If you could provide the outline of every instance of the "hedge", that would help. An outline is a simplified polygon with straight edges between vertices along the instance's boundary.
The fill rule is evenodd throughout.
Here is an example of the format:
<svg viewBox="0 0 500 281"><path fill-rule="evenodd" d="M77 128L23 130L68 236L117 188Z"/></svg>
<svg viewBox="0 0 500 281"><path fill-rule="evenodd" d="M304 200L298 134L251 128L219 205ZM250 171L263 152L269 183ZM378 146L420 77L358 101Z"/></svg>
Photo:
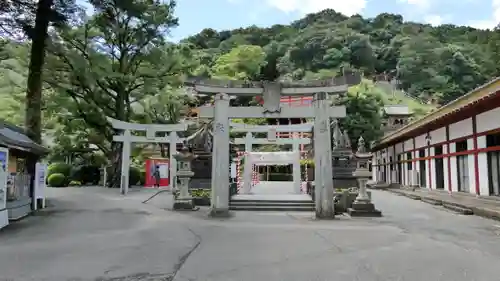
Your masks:
<svg viewBox="0 0 500 281"><path fill-rule="evenodd" d="M71 169L72 169L71 165L70 165L66 163L58 162L60 163L53 163L48 166L48 176L52 175L53 174L62 174L65 178L69 178L71 173Z"/></svg>
<svg viewBox="0 0 500 281"><path fill-rule="evenodd" d="M54 173L49 176L48 177L48 182L49 186L54 187L65 187L66 185L66 180L67 178L61 173Z"/></svg>

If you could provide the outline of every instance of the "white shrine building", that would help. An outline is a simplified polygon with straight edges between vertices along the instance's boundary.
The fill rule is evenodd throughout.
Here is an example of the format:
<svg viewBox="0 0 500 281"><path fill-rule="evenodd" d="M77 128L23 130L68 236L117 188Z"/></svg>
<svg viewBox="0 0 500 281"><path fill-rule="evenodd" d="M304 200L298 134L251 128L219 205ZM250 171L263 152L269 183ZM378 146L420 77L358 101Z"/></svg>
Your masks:
<svg viewBox="0 0 500 281"><path fill-rule="evenodd" d="M374 153L372 175L374 181L378 183L395 184L441 190L451 192L461 192L484 196L500 196L500 77L484 85L415 121L404 125L397 130L387 134L371 147Z"/></svg>

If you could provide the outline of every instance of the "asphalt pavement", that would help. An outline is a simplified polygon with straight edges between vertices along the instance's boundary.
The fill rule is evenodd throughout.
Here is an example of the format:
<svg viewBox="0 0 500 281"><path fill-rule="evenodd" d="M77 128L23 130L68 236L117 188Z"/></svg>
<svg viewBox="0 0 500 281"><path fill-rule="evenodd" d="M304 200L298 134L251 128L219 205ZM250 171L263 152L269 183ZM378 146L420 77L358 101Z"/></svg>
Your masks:
<svg viewBox="0 0 500 281"><path fill-rule="evenodd" d="M124 198L117 190L98 188L49 189L50 205L48 209L0 231L0 281L8 281L137 281L141 280L212 281L253 281L257 280L276 281L356 280L369 281L419 281L423 280L470 281L500 281L500 222L473 216L462 216L438 207L382 191L372 191L374 203L385 215L381 218L350 218L343 215L332 221L315 221L312 213L236 212L230 219L209 219L205 208L195 212L171 212L171 195L164 192L145 204L141 204L155 191L133 191Z"/></svg>

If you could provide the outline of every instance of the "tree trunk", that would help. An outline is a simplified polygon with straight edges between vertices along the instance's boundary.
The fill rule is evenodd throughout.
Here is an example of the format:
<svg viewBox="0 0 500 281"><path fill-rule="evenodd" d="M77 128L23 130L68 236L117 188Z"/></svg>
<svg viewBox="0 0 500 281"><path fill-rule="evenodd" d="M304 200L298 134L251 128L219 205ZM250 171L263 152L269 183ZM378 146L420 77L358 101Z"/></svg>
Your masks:
<svg viewBox="0 0 500 281"><path fill-rule="evenodd" d="M38 144L42 144L41 133L42 129L41 114L42 92L42 71L45 59L46 43L48 36L48 30L51 8L53 4L53 0L39 0L37 6L34 31L32 41L27 88L25 110L25 129L28 137ZM30 194L33 199L34 193L35 173L36 167L39 157L35 155L31 155L27 160L27 172L31 175L30 188Z"/></svg>
<svg viewBox="0 0 500 281"><path fill-rule="evenodd" d="M108 177L107 182L107 186L111 188L120 188L121 176L121 161L122 145L121 143L113 142L111 148L110 157L111 161L111 165L109 168L107 175Z"/></svg>

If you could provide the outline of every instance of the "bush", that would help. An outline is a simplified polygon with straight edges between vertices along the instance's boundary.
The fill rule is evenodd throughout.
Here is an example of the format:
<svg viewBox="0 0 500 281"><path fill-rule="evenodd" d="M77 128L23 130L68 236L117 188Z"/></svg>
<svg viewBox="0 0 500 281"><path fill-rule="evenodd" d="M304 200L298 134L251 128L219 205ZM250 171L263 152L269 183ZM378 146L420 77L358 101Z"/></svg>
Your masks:
<svg viewBox="0 0 500 281"><path fill-rule="evenodd" d="M64 187L66 182L66 177L61 173L54 173L49 176L48 177L48 185L52 187Z"/></svg>
<svg viewBox="0 0 500 281"><path fill-rule="evenodd" d="M72 180L71 182L70 180L69 186L80 186L83 184L79 181Z"/></svg>
<svg viewBox="0 0 500 281"><path fill-rule="evenodd" d="M58 162L60 163L53 163L48 166L48 176L52 175L53 174L62 174L65 178L69 178L71 173L71 165L64 163Z"/></svg>
<svg viewBox="0 0 500 281"><path fill-rule="evenodd" d="M211 190L200 189L196 189L191 191L191 195L192 197L201 198L210 198L211 196Z"/></svg>
<svg viewBox="0 0 500 281"><path fill-rule="evenodd" d="M73 181L78 181L84 184L88 184L89 183L93 185L98 185L100 180L101 176L100 168L96 166L90 165L84 165L80 166L77 166L72 169L70 179Z"/></svg>
<svg viewBox="0 0 500 281"><path fill-rule="evenodd" d="M145 185L146 177L146 172L143 170L141 170L140 173L139 185L143 186Z"/></svg>
<svg viewBox="0 0 500 281"><path fill-rule="evenodd" d="M131 166L129 170L129 185L135 185L140 184L142 180L141 175L143 173L139 168ZM110 186L112 180L114 175L114 170L112 166L108 166L107 168L106 166L107 173L107 177L106 182L107 180L107 185ZM144 181L145 179L145 170L144 172ZM118 176L118 180L120 180L120 176ZM114 187L120 187L118 186L120 185L116 186Z"/></svg>
<svg viewBox="0 0 500 281"><path fill-rule="evenodd" d="M141 178L141 172L139 168L135 167L130 167L129 172L129 184L132 185L136 185L140 182Z"/></svg>

